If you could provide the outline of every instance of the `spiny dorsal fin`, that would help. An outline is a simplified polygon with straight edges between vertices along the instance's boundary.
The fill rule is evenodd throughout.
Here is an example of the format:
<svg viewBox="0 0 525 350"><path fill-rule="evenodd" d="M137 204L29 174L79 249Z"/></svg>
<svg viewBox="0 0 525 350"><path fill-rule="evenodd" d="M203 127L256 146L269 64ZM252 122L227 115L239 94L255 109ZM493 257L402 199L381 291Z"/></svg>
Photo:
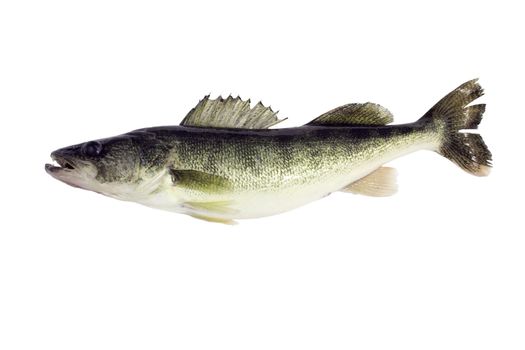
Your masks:
<svg viewBox="0 0 525 350"><path fill-rule="evenodd" d="M393 114L385 108L377 104L368 102L363 104L354 103L341 106L323 114L305 125L328 126L349 126L353 125L366 126L384 125L393 122Z"/></svg>
<svg viewBox="0 0 525 350"><path fill-rule="evenodd" d="M256 104L253 108L250 108L250 100L244 101L239 97L234 98L231 96L225 99L221 97L214 100L207 95L189 112L183 120L180 125L185 126L207 127L214 128L232 128L255 129L266 129L284 120L276 117L278 112L274 112L270 107L266 107L260 102Z"/></svg>
<svg viewBox="0 0 525 350"><path fill-rule="evenodd" d="M347 192L376 197L380 197L391 196L397 192L397 181L396 183L397 172L395 168L383 166L366 176L354 182L342 189L343 192Z"/></svg>

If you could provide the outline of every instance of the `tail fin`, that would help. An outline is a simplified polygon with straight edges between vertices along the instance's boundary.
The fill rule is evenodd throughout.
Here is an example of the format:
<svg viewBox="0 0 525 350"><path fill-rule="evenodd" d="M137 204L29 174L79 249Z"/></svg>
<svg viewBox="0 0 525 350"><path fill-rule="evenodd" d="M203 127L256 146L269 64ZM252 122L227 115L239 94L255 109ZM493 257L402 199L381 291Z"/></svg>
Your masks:
<svg viewBox="0 0 525 350"><path fill-rule="evenodd" d="M482 88L478 83L476 78L461 85L443 98L424 115L418 122L422 123L426 126L435 130L439 135L440 142L437 152L449 159L466 171L477 176L487 176L490 172L492 157L490 152L479 134L471 133L472 129L476 129L481 121L483 113L485 110L485 104L480 104L468 106L467 105L484 94Z"/></svg>

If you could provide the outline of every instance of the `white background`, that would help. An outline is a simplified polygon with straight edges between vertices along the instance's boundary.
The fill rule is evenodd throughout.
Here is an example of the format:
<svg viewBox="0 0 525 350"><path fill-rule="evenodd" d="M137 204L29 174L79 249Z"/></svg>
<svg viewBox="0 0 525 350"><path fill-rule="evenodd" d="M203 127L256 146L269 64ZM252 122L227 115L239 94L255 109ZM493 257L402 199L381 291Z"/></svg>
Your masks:
<svg viewBox="0 0 525 350"><path fill-rule="evenodd" d="M304 2L262 1L255 4L243 1L176 2L98 1L7 1L0 4L0 103L1 131L0 342L0 349L508 349L525 349L525 244L523 224L524 91L523 12L511 1L359 2ZM282 126L298 126L343 103L373 101L391 109L398 123L414 121L445 94L464 81L480 76L488 108L480 130L494 155L494 170L487 179L470 176L442 157L429 152L416 153L390 163L399 170L400 193L390 198L373 198L337 193L304 207L274 217L243 221L236 226L212 224L75 189L50 178L43 169L53 149L149 126L177 124L204 94L233 94L270 104L288 119Z"/></svg>

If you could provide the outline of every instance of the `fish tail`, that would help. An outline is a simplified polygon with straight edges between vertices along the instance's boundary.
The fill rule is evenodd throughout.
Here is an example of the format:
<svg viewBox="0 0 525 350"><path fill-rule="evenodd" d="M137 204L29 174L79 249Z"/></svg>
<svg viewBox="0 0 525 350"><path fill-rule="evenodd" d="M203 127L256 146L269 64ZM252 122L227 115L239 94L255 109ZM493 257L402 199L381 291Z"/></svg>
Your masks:
<svg viewBox="0 0 525 350"><path fill-rule="evenodd" d="M485 109L485 104L468 105L484 93L476 78L461 85L443 98L426 113L418 122L437 135L437 143L436 152L447 158L469 173L478 176L488 176L492 163L492 155L479 133L472 133L472 129L476 129L480 123Z"/></svg>

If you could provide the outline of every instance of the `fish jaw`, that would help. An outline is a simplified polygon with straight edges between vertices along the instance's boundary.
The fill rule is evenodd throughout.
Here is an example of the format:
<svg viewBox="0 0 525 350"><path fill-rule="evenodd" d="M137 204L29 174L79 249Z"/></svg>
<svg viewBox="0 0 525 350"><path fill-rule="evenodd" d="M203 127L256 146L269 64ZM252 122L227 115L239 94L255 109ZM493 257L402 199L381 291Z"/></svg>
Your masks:
<svg viewBox="0 0 525 350"><path fill-rule="evenodd" d="M52 164L50 163L45 164L45 171L54 178L73 187L89 190L97 174L97 169L92 165L90 163L81 161L77 159L73 160L73 159L61 154L57 150L51 154Z"/></svg>
<svg viewBox="0 0 525 350"><path fill-rule="evenodd" d="M97 168L91 163L72 158L62 154L58 151L51 153L51 157L53 164L49 163L45 164L45 171L54 178L64 183L73 187L95 192L109 197L121 200L139 202L158 189L163 174L152 176L144 175L141 181L133 182L101 182L97 180Z"/></svg>

